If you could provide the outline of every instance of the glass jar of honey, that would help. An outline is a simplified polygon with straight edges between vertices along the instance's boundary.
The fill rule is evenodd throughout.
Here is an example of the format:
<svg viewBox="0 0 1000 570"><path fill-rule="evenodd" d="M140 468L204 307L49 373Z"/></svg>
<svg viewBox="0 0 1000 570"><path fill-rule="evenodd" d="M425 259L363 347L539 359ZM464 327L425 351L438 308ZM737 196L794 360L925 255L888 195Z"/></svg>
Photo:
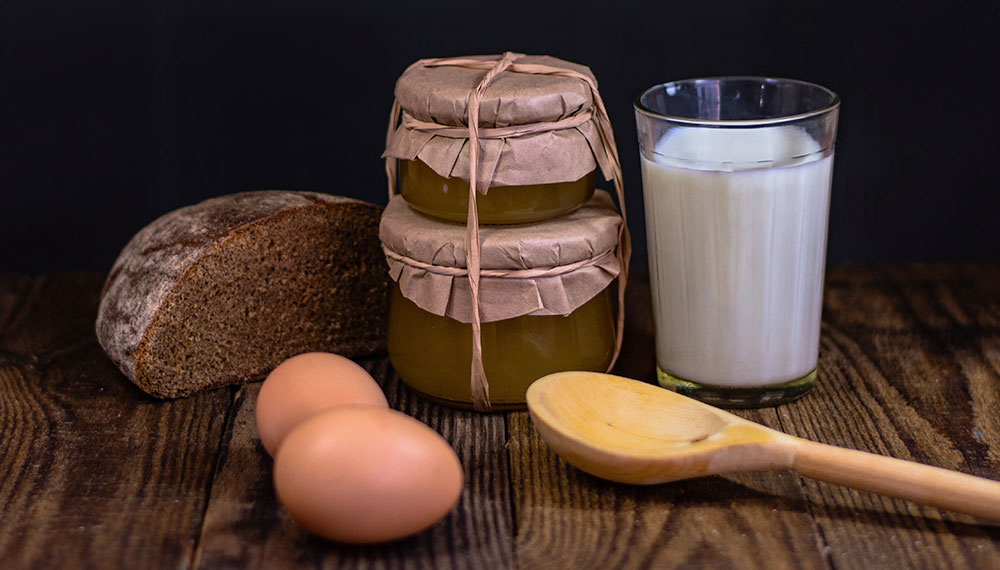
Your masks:
<svg viewBox="0 0 1000 570"><path fill-rule="evenodd" d="M545 221L513 226L489 226L481 228L481 266L478 310L481 317L482 360L489 387L489 399L494 409L523 407L527 385L545 374L567 370L605 371L615 352L616 323L608 290L621 268L617 250L621 218L608 193L598 190L584 205L571 214ZM400 195L391 199L382 217L380 237L395 285L389 317L388 349L390 361L404 383L427 398L457 407L473 407L470 383L472 305L465 266L465 227L435 220L414 212Z"/></svg>
<svg viewBox="0 0 1000 570"><path fill-rule="evenodd" d="M580 207L593 195L595 184L594 170L577 180L540 184L529 184L513 186L494 186L485 194L478 197L477 204L480 224L518 224L543 220L566 214ZM468 214L469 182L460 178L444 178L418 159L400 161L398 176L400 193L411 207L427 215L445 220L465 223Z"/></svg>
<svg viewBox="0 0 1000 570"><path fill-rule="evenodd" d="M573 212L592 197L598 169L609 179L613 168L600 132L595 105L596 81L587 67L548 56L518 55L514 64L496 76L483 91L477 110L478 169L476 178L477 208L480 224L519 224L545 220ZM468 99L496 58L489 55L443 60L420 60L409 67L398 79L395 90L396 101L391 118L385 153L392 188L400 193L412 208L432 217L455 222L467 222L470 179Z"/></svg>
<svg viewBox="0 0 1000 570"><path fill-rule="evenodd" d="M526 389L536 379L554 372L570 370L604 371L612 360L614 345L614 319L609 294L605 289L568 315L522 316L483 324L482 331L484 369L490 384L490 398L494 409L523 408ZM425 311L402 295L397 284L392 295L388 341L390 359L395 370L409 387L429 399L452 406L471 407L472 398L469 377L472 354L469 350L455 350L470 343L471 325Z"/></svg>

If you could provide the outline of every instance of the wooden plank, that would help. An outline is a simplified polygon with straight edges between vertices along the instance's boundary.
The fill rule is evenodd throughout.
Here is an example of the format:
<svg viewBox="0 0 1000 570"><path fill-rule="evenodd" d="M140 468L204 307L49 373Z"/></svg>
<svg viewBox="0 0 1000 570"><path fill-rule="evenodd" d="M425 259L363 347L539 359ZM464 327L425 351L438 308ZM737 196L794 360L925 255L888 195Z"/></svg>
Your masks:
<svg viewBox="0 0 1000 570"><path fill-rule="evenodd" d="M827 286L819 384L814 393L795 404L778 409L783 430L816 441L888 455L997 479L1000 472L1000 419L996 412L1000 397L1000 354L1000 271L997 266L908 266L883 269L846 266L830 272ZM803 479L803 490L827 544L833 565L838 569L953 568L1000 568L1000 528L964 516Z"/></svg>
<svg viewBox="0 0 1000 570"><path fill-rule="evenodd" d="M615 484L586 475L562 462L544 445L524 411L508 416L509 448L516 514L518 567L526 569L545 568L605 569L610 568L828 568L819 534L803 502L797 478L788 473L738 474L643 487ZM652 319L648 317L649 287L645 274L637 271L628 289L629 325L617 374L650 381L655 378ZM746 418L773 426L778 422L774 409L742 412Z"/></svg>
<svg viewBox="0 0 1000 570"><path fill-rule="evenodd" d="M577 568L581 569L694 567L699 568L828 568L822 556L812 519L806 514L795 479L788 473L740 474L683 481L647 487L621 485L593 478L565 464L547 449L534 430L526 413L511 416L511 458L518 531L518 564L520 568Z"/></svg>
<svg viewBox="0 0 1000 570"><path fill-rule="evenodd" d="M176 401L157 401L140 392L117 370L98 345L92 330L102 275L71 275L52 278L0 277L0 463L0 557L5 568L179 568L190 563L231 395L225 390Z"/></svg>
<svg viewBox="0 0 1000 570"><path fill-rule="evenodd" d="M0 276L0 559L4 568L125 567L510 568L660 568L1000 568L1000 527L965 517L802 479L787 473L740 474L643 488L606 483L565 465L543 446L524 412L488 415L452 411L418 400L403 387L382 358L364 363L384 386L393 406L429 423L454 444L467 470L467 486L456 512L425 534L387 546L357 547L328 543L298 530L273 498L269 460L259 445L252 419L256 384L168 402L149 399L131 385L104 356L91 332L101 275L42 278ZM745 417L810 439L897 456L1000 480L1000 264L838 268L830 272L826 298L819 388L804 400L776 409L746 412ZM628 292L633 314L617 373L650 381L654 379L651 320L640 274Z"/></svg>
<svg viewBox="0 0 1000 570"><path fill-rule="evenodd" d="M312 536L297 526L276 500L271 480L272 462L260 444L254 421L255 400L260 384L250 384L241 390L232 424L228 430L202 531L196 568L291 568L442 569L513 568L513 528L510 507L508 474L504 451L505 437L503 416L452 410L419 399L403 386L385 358L362 362L384 388L391 406L413 416L434 428L453 445L466 471L466 485L457 508L442 522L414 537L383 545L357 546L338 544Z"/></svg>

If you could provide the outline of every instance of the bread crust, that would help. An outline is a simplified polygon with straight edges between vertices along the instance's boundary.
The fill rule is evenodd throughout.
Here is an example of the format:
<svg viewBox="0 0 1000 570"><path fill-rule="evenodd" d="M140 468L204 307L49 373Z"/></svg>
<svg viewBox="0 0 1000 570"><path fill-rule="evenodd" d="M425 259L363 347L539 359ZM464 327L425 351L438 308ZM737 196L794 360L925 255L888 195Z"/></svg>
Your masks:
<svg viewBox="0 0 1000 570"><path fill-rule="evenodd" d="M373 209L372 219L376 225L380 208L376 205L349 198L313 192L287 191L255 191L217 197L167 213L140 230L127 244L115 262L102 290L95 328L99 342L111 359L126 376L147 393L159 397L176 397L212 387L244 381L252 378L220 378L209 375L196 382L188 380L183 383L151 383L143 375L141 362L149 357L145 346L169 298L201 260L225 247L231 237L277 218L316 208L327 209L334 215L339 215L342 204ZM377 301L370 307L374 322L384 322L385 300ZM380 345L370 347L372 353L384 350L384 339ZM369 269L386 273L384 267Z"/></svg>

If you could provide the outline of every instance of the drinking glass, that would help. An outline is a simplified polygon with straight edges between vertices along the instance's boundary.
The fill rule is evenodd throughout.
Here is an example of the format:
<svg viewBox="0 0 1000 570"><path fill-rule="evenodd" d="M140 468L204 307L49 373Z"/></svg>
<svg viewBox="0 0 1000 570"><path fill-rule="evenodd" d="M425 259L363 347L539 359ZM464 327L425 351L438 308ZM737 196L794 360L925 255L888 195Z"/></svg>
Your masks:
<svg viewBox="0 0 1000 570"><path fill-rule="evenodd" d="M677 81L650 87L634 103L641 159L649 263L656 334L657 377L660 385L721 407L754 407L776 405L805 395L816 380L829 204L839 97L829 89L802 81L761 77L723 77Z"/></svg>

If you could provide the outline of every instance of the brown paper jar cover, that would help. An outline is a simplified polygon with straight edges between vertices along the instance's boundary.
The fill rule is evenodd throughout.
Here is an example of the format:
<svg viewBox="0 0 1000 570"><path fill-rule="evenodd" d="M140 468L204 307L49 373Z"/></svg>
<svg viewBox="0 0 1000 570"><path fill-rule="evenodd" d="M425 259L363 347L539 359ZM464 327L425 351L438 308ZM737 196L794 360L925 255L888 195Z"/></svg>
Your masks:
<svg viewBox="0 0 1000 570"><path fill-rule="evenodd" d="M577 181L599 167L607 180L611 178L611 165L603 152L596 151L602 145L595 118L578 126L506 138L481 140L477 186L478 192L487 193L491 186L523 186ZM505 127L557 121L592 111L594 104L589 85L577 78L506 71L499 74L486 90L481 101L478 124L482 128ZM395 95L402 111L421 121L466 128L467 102L470 91L474 90L485 73L481 70L454 66L424 67L420 60L406 70L397 81ZM441 177L469 180L468 139L441 136L400 124L389 136L384 156L404 160L420 159ZM517 63L545 65L575 71L594 79L588 67L549 56L529 56L519 58ZM467 59L495 60L497 56L471 56Z"/></svg>
<svg viewBox="0 0 1000 570"><path fill-rule="evenodd" d="M598 189L592 198L582 207L569 215L541 222L511 226L481 227L481 249L480 310L483 323L528 315L567 315L607 288L621 269L615 253L621 219L609 194ZM398 194L391 199L383 214L379 234L387 259L390 275L399 285L402 295L427 312L467 323L473 322L473 310L467 275L444 275L435 268L466 268L465 245L466 226L437 221L414 212ZM517 271L571 266L581 266L555 275L532 278L488 276L492 270Z"/></svg>

